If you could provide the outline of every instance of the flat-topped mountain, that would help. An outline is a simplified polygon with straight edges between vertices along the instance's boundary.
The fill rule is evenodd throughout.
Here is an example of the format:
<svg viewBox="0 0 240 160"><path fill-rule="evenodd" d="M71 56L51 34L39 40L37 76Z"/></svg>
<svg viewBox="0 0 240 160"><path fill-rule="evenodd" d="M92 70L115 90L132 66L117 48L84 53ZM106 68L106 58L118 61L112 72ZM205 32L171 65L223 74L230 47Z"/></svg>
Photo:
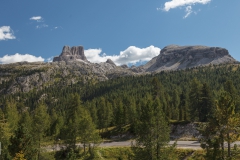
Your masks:
<svg viewBox="0 0 240 160"><path fill-rule="evenodd" d="M190 68L198 66L204 66L212 64L217 64L215 65L226 63L233 63L238 62L233 58L232 58L228 51L226 49L218 47L196 46L185 46L171 45L165 47L161 50L159 56L155 57L145 65L143 67L147 72L156 71L156 72L164 70L173 70Z"/></svg>
<svg viewBox="0 0 240 160"><path fill-rule="evenodd" d="M69 46L64 46L62 50L62 54L61 52L60 56L54 57L53 62L60 61L87 61L87 59L84 53L84 49L83 46L74 46L70 48Z"/></svg>

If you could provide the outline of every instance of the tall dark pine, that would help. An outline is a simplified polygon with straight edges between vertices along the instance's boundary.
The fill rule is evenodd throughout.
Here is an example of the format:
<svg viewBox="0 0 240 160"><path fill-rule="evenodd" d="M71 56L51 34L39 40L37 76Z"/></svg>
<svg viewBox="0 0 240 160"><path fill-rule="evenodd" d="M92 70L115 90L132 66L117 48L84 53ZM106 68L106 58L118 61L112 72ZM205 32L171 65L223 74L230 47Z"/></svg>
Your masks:
<svg viewBox="0 0 240 160"><path fill-rule="evenodd" d="M151 83L152 83L152 92L153 98L160 97L164 98L163 97L163 87L159 81L158 78L154 77Z"/></svg>
<svg viewBox="0 0 240 160"><path fill-rule="evenodd" d="M204 83L201 90L200 100L199 107L199 121L203 122L207 122L209 117L212 117L213 116L214 108L214 101L212 93L208 85L206 84L208 83Z"/></svg>
<svg viewBox="0 0 240 160"><path fill-rule="evenodd" d="M172 117L171 118L175 120L178 120L179 118L179 108L180 100L179 95L177 90L176 89L173 91L172 100L172 108L173 106L172 111Z"/></svg>
<svg viewBox="0 0 240 160"><path fill-rule="evenodd" d="M189 95L189 102L190 100L189 106L191 118L192 121L199 121L199 115L200 109L199 111L200 96L201 92L200 88L201 90L201 85L199 81L198 80L194 78L191 83L191 85Z"/></svg>
<svg viewBox="0 0 240 160"><path fill-rule="evenodd" d="M186 92L182 92L180 96L179 112L179 118L180 122L182 120L189 120L189 104L188 93Z"/></svg>
<svg viewBox="0 0 240 160"><path fill-rule="evenodd" d="M70 144L70 148L71 146L74 150L75 149L77 140L77 138L79 135L79 129L80 117L82 112L82 108L80 98L81 97L77 94L72 94L67 107L66 116L65 127L63 130L64 134L62 138L64 139L66 143Z"/></svg>

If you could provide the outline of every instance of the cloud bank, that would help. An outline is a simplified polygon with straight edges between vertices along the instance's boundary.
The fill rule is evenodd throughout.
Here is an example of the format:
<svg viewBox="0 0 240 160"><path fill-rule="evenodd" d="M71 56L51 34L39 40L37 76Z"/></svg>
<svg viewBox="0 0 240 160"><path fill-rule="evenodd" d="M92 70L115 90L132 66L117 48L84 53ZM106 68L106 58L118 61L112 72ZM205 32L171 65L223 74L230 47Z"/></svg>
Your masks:
<svg viewBox="0 0 240 160"><path fill-rule="evenodd" d="M0 28L0 40L17 39L16 38L13 34L13 32L10 27L11 26L3 26L1 27Z"/></svg>
<svg viewBox="0 0 240 160"><path fill-rule="evenodd" d="M36 62L43 61L45 60L41 57L42 56L38 57L28 54L21 54L17 53L14 55L6 55L2 57L0 57L0 63L5 64L10 63L21 62L25 61L30 62Z"/></svg>
<svg viewBox="0 0 240 160"><path fill-rule="evenodd" d="M87 59L91 62L95 63L106 62L108 58L109 59L110 59L117 65L128 64L126 65L135 64L139 62L145 62L150 60L154 57L160 54L160 49L161 48L155 47L151 45L151 46L144 48L140 48L133 46L128 47L126 50L122 51L117 55L109 56L105 53L102 53L102 49L91 49L85 50L85 54Z"/></svg>
<svg viewBox="0 0 240 160"><path fill-rule="evenodd" d="M185 9L186 15L182 18L186 18L193 12L192 10L192 6L196 4L200 4L204 5L211 2L211 0L173 0L166 2L164 5L164 6L163 10L168 12L170 9L174 9L180 7L186 7Z"/></svg>

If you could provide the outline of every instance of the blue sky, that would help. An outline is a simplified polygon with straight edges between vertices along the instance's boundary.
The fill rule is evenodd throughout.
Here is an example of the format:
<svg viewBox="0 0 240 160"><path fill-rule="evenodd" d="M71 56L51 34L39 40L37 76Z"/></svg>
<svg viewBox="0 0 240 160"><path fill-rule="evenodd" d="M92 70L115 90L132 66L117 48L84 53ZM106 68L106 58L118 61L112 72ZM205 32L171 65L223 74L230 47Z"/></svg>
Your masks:
<svg viewBox="0 0 240 160"><path fill-rule="evenodd" d="M47 61L53 57L59 55L64 45L74 46L83 45L89 61L96 62L104 61L108 58L112 58L117 64L132 64L150 60L154 56L158 55L160 50L165 46L172 44L183 45L197 45L216 46L226 48L235 59L240 60L240 51L239 47L240 37L240 0L234 0L231 1L225 0L142 0L75 0L68 1L64 0L26 0L22 1L16 0L1 1L0 20L0 63L8 63L22 60L29 61Z"/></svg>

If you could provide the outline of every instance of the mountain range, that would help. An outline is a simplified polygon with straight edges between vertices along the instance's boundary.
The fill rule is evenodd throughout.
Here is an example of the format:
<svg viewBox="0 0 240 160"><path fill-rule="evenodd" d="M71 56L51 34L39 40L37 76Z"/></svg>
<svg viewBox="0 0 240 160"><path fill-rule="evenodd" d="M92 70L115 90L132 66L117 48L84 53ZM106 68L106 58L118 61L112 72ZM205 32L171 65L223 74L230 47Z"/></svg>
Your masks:
<svg viewBox="0 0 240 160"><path fill-rule="evenodd" d="M69 85L82 82L83 83L95 83L99 81L105 81L113 78L125 76L133 76L151 74L163 71L173 71L182 69L206 66L210 65L229 64L234 64L238 63L229 53L227 49L218 47L196 46L186 46L170 45L165 47L161 50L159 55L155 57L144 65L128 67L127 65L117 66L110 58L106 62L96 63L92 63L88 61L84 53L84 46L72 46L74 47L64 46L60 55L56 57L54 57L53 62L35 62L31 63L25 62L21 62L9 64L0 64L0 94L10 94L19 92L28 92L32 90L38 90L53 85Z"/></svg>

